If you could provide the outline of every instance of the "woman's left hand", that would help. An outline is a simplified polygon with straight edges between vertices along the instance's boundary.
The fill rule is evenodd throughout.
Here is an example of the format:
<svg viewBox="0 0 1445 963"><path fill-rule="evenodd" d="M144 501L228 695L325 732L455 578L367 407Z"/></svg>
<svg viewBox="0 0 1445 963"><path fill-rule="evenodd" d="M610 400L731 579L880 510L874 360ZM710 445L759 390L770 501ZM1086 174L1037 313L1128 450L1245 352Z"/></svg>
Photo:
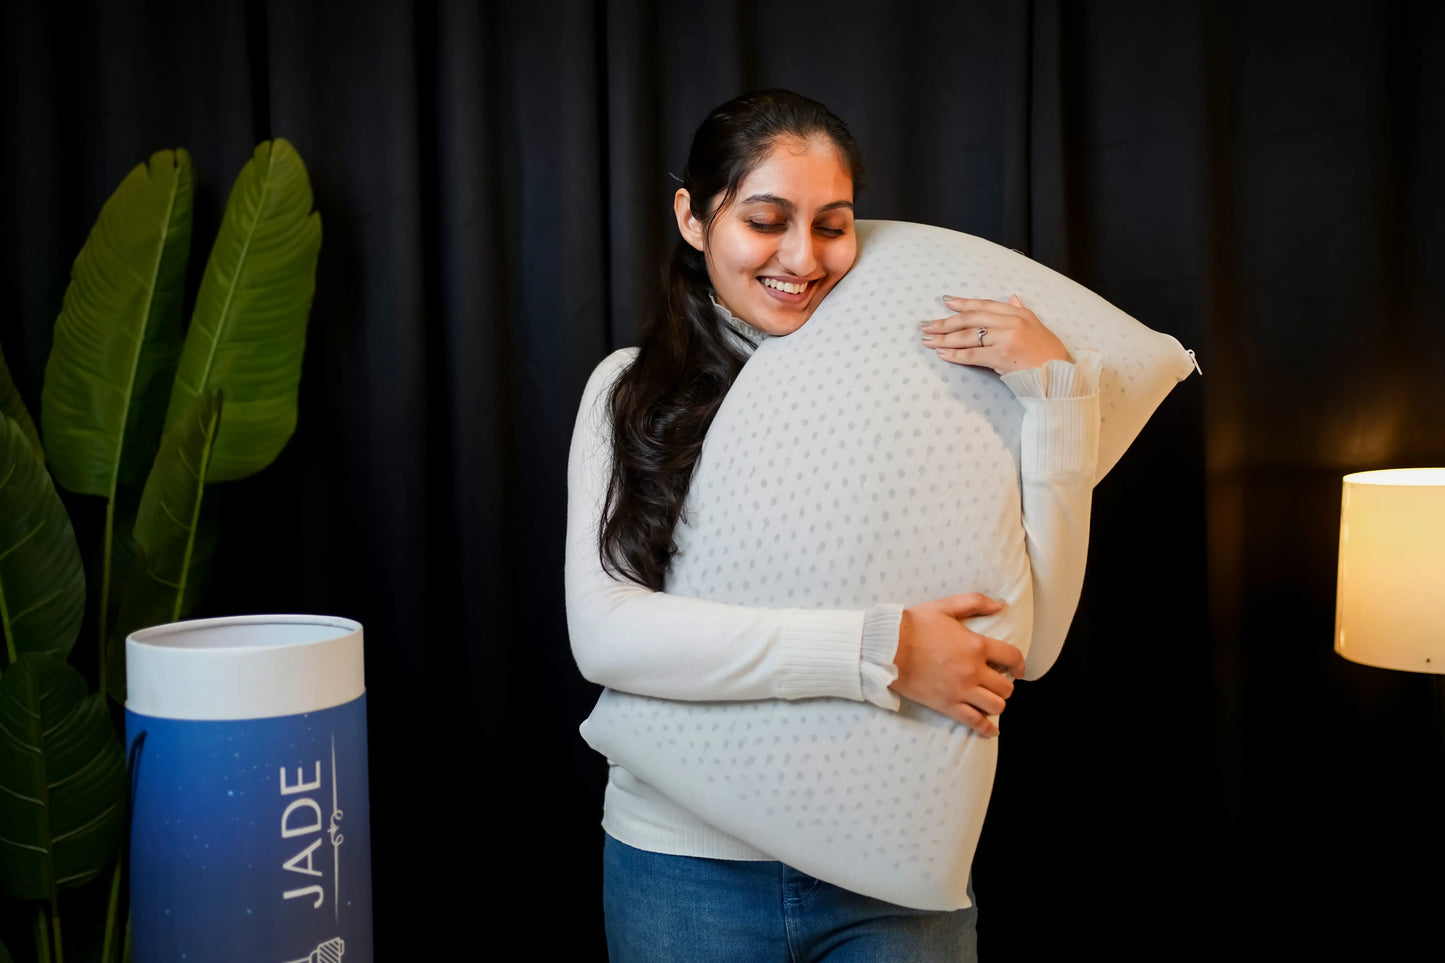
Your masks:
<svg viewBox="0 0 1445 963"><path fill-rule="evenodd" d="M986 299L943 298L945 305L956 312L948 317L925 323L922 327L924 345L935 350L942 360L957 364L987 367L1001 375L1016 371L1040 366L1050 360L1074 361L1064 345L1016 295L1011 295L1007 303Z"/></svg>

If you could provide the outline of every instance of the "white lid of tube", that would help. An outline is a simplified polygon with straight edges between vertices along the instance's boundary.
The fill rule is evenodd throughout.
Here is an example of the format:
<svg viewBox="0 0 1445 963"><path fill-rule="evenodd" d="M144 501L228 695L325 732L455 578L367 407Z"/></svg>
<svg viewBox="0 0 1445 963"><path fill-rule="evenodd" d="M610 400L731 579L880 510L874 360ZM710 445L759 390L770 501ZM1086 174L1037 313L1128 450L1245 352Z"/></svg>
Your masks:
<svg viewBox="0 0 1445 963"><path fill-rule="evenodd" d="M365 692L361 624L339 617L304 615L253 615L177 622L137 631L126 638L127 710L152 717L194 720L233 720L276 717L323 710L355 700Z"/></svg>

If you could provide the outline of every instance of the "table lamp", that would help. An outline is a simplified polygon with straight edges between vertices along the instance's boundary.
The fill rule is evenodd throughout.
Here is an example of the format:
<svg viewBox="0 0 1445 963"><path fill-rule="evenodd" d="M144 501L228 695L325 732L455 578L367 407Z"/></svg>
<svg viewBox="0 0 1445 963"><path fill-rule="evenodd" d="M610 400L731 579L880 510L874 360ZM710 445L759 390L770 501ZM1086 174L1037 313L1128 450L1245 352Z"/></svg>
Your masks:
<svg viewBox="0 0 1445 963"><path fill-rule="evenodd" d="M1343 477L1335 639L1335 651L1349 660L1368 665L1406 671L1445 674L1445 467L1359 472Z"/></svg>

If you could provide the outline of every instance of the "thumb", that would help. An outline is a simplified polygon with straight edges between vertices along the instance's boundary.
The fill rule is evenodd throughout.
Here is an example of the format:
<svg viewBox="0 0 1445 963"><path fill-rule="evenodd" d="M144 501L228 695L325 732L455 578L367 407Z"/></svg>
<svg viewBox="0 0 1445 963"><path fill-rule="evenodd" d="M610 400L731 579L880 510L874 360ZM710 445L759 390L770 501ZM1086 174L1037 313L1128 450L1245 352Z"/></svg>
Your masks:
<svg viewBox="0 0 1445 963"><path fill-rule="evenodd" d="M937 605L940 611L957 620L975 616L996 614L1006 606L1004 602L979 593L967 593L938 600Z"/></svg>

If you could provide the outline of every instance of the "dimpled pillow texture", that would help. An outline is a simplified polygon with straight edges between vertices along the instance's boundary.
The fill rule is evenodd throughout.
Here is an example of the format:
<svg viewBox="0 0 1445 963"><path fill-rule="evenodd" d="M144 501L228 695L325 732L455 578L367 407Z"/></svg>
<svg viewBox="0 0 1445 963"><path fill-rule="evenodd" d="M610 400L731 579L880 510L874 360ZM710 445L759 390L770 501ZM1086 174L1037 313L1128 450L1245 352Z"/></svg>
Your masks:
<svg viewBox="0 0 1445 963"><path fill-rule="evenodd" d="M1095 349L1102 355L1099 477L1116 462L1168 391L1192 369L1192 361L1175 339L1150 330L1081 286L1015 252L976 237L923 225L859 221L860 259L798 333L764 341L732 387L710 430L692 482L668 592L753 606L862 609L879 602L914 603L974 590L1010 600L1003 614L969 622L976 631L1016 641L1030 638L1033 590L1021 516L1018 452L1022 407L993 371L943 363L920 342L919 323L946 315L941 295L1005 299L1014 292L1072 349ZM683 704L606 690L582 732L591 746L719 829L802 871L863 894L922 909L966 907L969 869L992 787L998 743L906 699L898 713L844 699Z"/></svg>

